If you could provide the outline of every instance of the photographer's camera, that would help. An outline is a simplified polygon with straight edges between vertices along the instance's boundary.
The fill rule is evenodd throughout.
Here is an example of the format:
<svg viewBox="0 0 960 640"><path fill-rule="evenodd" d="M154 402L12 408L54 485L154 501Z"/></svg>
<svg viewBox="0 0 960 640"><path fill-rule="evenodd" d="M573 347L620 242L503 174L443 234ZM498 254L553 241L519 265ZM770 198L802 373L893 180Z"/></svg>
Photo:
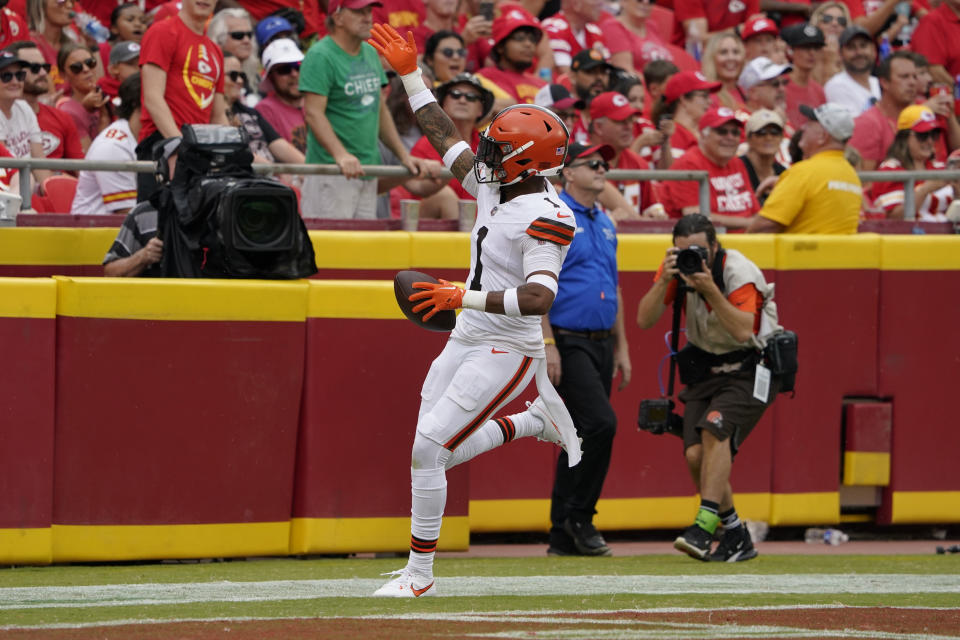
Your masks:
<svg viewBox="0 0 960 640"><path fill-rule="evenodd" d="M688 248L678 251L676 257L676 264L680 273L686 275L691 275L702 271L703 265L708 259L709 255L706 248L696 245L690 245Z"/></svg>

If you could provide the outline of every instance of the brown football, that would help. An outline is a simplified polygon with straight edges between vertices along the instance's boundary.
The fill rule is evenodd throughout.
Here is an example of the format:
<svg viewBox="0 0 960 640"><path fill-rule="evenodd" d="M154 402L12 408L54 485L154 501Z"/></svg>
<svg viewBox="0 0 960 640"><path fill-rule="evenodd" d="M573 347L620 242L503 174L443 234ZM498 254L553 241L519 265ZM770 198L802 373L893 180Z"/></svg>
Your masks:
<svg viewBox="0 0 960 640"><path fill-rule="evenodd" d="M423 301L409 302L409 296L423 289L414 289L413 282L428 282L435 283L439 281L432 276L421 272L410 270L405 270L397 273L394 282L395 297L400 308L406 317L419 326L432 331L441 332L451 331L455 327L456 321L456 313L452 310L440 311L424 323L423 317L430 309L425 309L418 313L413 313L412 308Z"/></svg>

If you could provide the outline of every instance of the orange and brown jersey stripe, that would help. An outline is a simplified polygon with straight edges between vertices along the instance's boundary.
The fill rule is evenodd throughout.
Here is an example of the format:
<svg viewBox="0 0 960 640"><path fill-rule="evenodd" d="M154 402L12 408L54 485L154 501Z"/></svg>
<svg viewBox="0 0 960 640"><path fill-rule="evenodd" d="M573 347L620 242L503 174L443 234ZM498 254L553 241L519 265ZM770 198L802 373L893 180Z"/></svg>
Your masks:
<svg viewBox="0 0 960 640"><path fill-rule="evenodd" d="M516 432L515 426L509 417L504 417L502 418L498 418L494 421L499 427L502 433L503 439L503 443L505 444L511 441L515 438Z"/></svg>
<svg viewBox="0 0 960 640"><path fill-rule="evenodd" d="M475 418L443 446L452 452L468 437L488 420L490 415L504 402L520 383L529 369L533 359L529 357L524 357L518 369L508 382L496 395L486 407Z"/></svg>
<svg viewBox="0 0 960 640"><path fill-rule="evenodd" d="M436 551L437 545L437 539L429 540L424 540L411 535L411 540L410 547L411 551L418 553L432 553Z"/></svg>
<svg viewBox="0 0 960 640"><path fill-rule="evenodd" d="M563 246L569 245L574 238L575 230L573 226L545 217L539 217L529 225L526 231L529 235L538 239L551 242Z"/></svg>

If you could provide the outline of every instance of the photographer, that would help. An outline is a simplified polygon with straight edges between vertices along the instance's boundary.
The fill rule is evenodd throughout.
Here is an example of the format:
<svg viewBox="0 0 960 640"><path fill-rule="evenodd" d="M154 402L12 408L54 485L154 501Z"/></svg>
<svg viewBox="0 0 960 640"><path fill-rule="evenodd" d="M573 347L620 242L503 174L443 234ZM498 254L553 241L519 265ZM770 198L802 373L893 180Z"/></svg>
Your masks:
<svg viewBox="0 0 960 640"><path fill-rule="evenodd" d="M678 396L684 404L683 435L686 463L702 499L695 522L678 537L673 546L697 559L732 562L751 559L757 555L745 525L738 518L729 481L733 457L774 398L781 384L760 362L767 339L780 331L772 285L767 284L759 268L740 252L721 248L711 221L700 213L682 217L673 228L673 247L669 248L650 289L640 301L637 322L644 330L654 326L681 290L686 296L674 309L675 314L685 308L687 345L676 355L681 381L686 387ZM718 547L711 553L714 532L722 522L724 532Z"/></svg>

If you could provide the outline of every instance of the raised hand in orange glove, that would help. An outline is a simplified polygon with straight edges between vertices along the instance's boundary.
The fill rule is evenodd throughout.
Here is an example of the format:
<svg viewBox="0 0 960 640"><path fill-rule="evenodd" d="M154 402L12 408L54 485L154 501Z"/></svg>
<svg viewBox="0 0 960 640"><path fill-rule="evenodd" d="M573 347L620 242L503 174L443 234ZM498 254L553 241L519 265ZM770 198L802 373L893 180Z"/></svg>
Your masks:
<svg viewBox="0 0 960 640"><path fill-rule="evenodd" d="M412 31L408 31L406 41L390 24L378 24L373 25L371 32L372 37L367 42L376 49L383 58L387 60L397 73L402 76L417 71L417 49Z"/></svg>
<svg viewBox="0 0 960 640"><path fill-rule="evenodd" d="M412 286L417 289L425 289L409 296L409 302L424 301L413 307L412 312L417 313L432 306L433 308L423 316L423 321L428 321L439 311L456 309L461 307L465 290L441 278L437 283L425 282L415 282Z"/></svg>

